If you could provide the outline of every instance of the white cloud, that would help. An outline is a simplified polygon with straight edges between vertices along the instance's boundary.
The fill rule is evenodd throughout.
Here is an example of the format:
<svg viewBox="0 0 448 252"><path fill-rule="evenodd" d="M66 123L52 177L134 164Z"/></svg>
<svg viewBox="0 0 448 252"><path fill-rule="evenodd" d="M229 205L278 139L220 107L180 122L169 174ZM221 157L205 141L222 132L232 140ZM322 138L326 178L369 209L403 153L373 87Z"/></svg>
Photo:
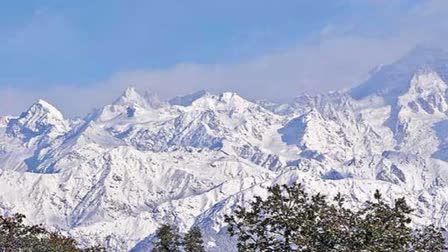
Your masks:
<svg viewBox="0 0 448 252"><path fill-rule="evenodd" d="M110 102L127 86L132 85L142 90L148 90L159 94L162 98L166 98L199 90L206 89L214 92L235 91L249 98L256 99L263 98L275 100L282 100L291 98L302 92L321 92L346 88L354 85L366 77L366 73L374 66L384 62L390 62L412 46L403 46L401 40L392 39L388 40L380 40L355 37L325 39L317 43L311 43L274 54L261 57L248 62L230 65L214 65L180 64L168 69L158 70L146 70L117 73L108 80L94 84L89 87L74 87L62 85L45 91L33 90L10 89L0 93L0 97L9 97L5 100L1 99L0 106L8 113L8 106L24 108L25 104L31 102L30 99L45 98L53 102L71 115L79 115L103 104Z"/></svg>
<svg viewBox="0 0 448 252"><path fill-rule="evenodd" d="M82 115L96 107L111 102L126 86L133 85L139 89L153 91L165 98L205 89L215 92L228 91L236 91L249 98L263 98L277 100L291 98L302 92L322 92L352 87L366 78L369 70L379 64L391 62L419 43L427 43L438 44L437 41L447 37L445 33L448 18L441 15L448 7L445 1L432 0L427 2L397 18L397 30L390 34L382 36L369 36L351 33L351 24L331 24L307 41L303 41L292 48L266 55L238 64L207 65L195 64L181 64L165 69L150 69L117 73L101 83L94 83L86 87L77 87L61 85L45 91L11 88L0 91L0 114L20 112L35 99L42 97L54 103L69 115ZM439 20L435 25L435 19Z"/></svg>

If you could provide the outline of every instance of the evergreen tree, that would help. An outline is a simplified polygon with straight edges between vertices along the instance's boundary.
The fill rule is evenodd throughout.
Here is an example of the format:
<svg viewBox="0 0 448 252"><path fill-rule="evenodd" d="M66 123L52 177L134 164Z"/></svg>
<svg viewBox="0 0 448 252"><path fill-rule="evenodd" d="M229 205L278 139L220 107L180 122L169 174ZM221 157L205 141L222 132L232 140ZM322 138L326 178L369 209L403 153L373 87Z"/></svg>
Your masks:
<svg viewBox="0 0 448 252"><path fill-rule="evenodd" d="M98 247L87 248L85 249L79 247L77 243L73 238L67 237L55 232L49 232L40 225L24 225L25 216L21 214L16 214L11 217L6 217L0 216L0 252L7 252L17 251L36 252L94 252L105 251L104 248Z"/></svg>
<svg viewBox="0 0 448 252"><path fill-rule="evenodd" d="M6 251L4 252L23 250L29 250L33 248L40 249L42 245L42 241L46 233L44 228L40 226L28 226L23 223L25 216L21 214L16 214L11 217L6 217L0 216L0 251Z"/></svg>
<svg viewBox="0 0 448 252"><path fill-rule="evenodd" d="M156 240L154 244L153 252L180 252L180 245L181 247L180 237L171 225L165 224L164 224L157 230L156 235Z"/></svg>
<svg viewBox="0 0 448 252"><path fill-rule="evenodd" d="M418 252L435 251L444 251L444 249L447 249L444 243L445 240L441 232L446 230L440 229L431 225L425 227L421 229L416 230L411 244L411 249Z"/></svg>
<svg viewBox="0 0 448 252"><path fill-rule="evenodd" d="M318 194L309 196L303 189L300 184L293 184L289 186L282 186L276 185L268 189L268 198L255 197L249 208L239 207L232 216L226 216L225 221L229 224L228 229L231 236L237 236L238 240L237 246L239 251L271 251L336 252L367 251L371 252L398 251L441 252L446 248L442 234L440 229L429 226L421 230L413 230L409 227L412 210L406 203L404 198L397 199L392 206L384 202L379 191L374 194L375 202L368 201L359 210L353 211L344 207L344 199L339 193L334 199L333 203L328 203L325 196Z"/></svg>
<svg viewBox="0 0 448 252"><path fill-rule="evenodd" d="M197 227L192 227L189 231L184 237L184 244L185 252L205 252L205 249L203 245L202 235L201 230Z"/></svg>
<svg viewBox="0 0 448 252"><path fill-rule="evenodd" d="M359 233L364 237L362 247L370 251L409 251L408 249L412 240L412 230L408 225L410 224L411 220L409 216L412 212L412 210L406 203L404 198L400 198L396 200L394 206L390 206L382 200L381 195L378 190L374 193L375 202L366 202L365 207L358 211L359 224Z"/></svg>

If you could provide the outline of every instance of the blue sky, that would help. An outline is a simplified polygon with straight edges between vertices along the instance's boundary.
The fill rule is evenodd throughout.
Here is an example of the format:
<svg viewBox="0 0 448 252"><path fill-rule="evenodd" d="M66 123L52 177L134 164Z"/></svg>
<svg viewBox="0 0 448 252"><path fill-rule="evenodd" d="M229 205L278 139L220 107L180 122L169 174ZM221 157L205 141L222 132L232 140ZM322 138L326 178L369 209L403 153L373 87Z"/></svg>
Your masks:
<svg viewBox="0 0 448 252"><path fill-rule="evenodd" d="M15 113L22 110L38 97L48 99L70 115L82 114L107 102L126 86L135 85L138 89L155 91L164 98L190 92L203 88L218 92L226 90L237 91L250 98L284 99L291 98L301 92L318 92L349 87L355 84L375 65L389 62L416 44L438 37L445 27L446 18L440 19L447 7L442 0L286 0L281 1L259 0L228 0L224 1L196 0L187 1L115 0L80 1L38 0L19 1L5 0L0 2L0 102L0 114ZM77 104L79 97L96 98L81 105ZM360 67L358 56L366 57Z"/></svg>
<svg viewBox="0 0 448 252"><path fill-rule="evenodd" d="M0 9L1 30L13 37L2 45L1 55L8 60L2 61L0 66L2 79L11 80L24 80L31 83L72 82L86 82L105 78L115 71L129 70L143 68L165 68L180 62L215 63L234 62L290 45L323 27L328 23L339 18L347 10L347 6L336 1L324 4L313 1L263 1L225 1L134 1L88 1L30 1L25 5L23 1L11 1Z"/></svg>
<svg viewBox="0 0 448 252"><path fill-rule="evenodd" d="M262 6L255 1L114 1L31 1L25 5L23 1L11 1L1 8L0 15L1 30L12 37L4 42L1 50L2 60L0 69L2 78L13 81L25 79L25 82L85 82L105 78L115 71L129 70L141 68L163 68L182 62L209 63L237 61L288 45L321 28L332 19L336 19L339 13L344 11L344 5L335 2L327 5L317 4L313 1L286 1L280 4L276 1L267 1Z"/></svg>

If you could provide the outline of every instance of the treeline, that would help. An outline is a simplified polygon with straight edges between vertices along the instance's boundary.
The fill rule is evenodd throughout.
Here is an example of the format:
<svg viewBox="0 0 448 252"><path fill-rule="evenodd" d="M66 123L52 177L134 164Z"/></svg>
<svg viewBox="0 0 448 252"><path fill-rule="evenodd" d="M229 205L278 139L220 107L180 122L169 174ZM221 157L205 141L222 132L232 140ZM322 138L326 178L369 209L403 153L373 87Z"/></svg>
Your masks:
<svg viewBox="0 0 448 252"><path fill-rule="evenodd" d="M0 252L59 252L102 252L106 250L101 247L81 248L73 238L65 236L57 232L50 232L48 231L40 225L25 225L24 223L25 216L21 214L16 214L11 217L4 217L0 216Z"/></svg>
<svg viewBox="0 0 448 252"><path fill-rule="evenodd" d="M442 234L443 230L430 225L416 229L412 229L410 216L413 211L406 203L405 198L399 198L390 205L385 202L378 190L374 195L374 201L366 201L361 208L353 209L345 207L343 197L339 194L329 203L325 196L320 194L310 195L306 193L300 184L294 184L290 186L281 186L277 185L270 188L268 198L255 197L249 208L240 207L230 216L226 216L229 234L238 238L237 246L239 251L290 251L313 252L405 252L409 251L428 252L440 252L446 250L445 240Z"/></svg>
<svg viewBox="0 0 448 252"><path fill-rule="evenodd" d="M443 230L430 225L418 228L412 228L410 217L413 211L407 204L404 198L400 198L389 204L384 201L378 190L374 193L374 201L366 201L360 208L350 209L343 204L345 200L339 193L334 199L329 201L323 194L308 195L299 183L290 185L277 185L269 188L267 198L255 197L247 208L241 206L231 215L225 217L229 234L237 240L236 250L247 252L263 251L272 252L284 251L305 252L429 252L439 252L446 251L445 239L442 234ZM189 241L179 242L179 237L172 227L164 224L157 232L153 251L205 251L199 229L195 228L196 234L193 244L201 244L197 247L181 247Z"/></svg>
<svg viewBox="0 0 448 252"><path fill-rule="evenodd" d="M239 206L232 215L225 216L225 221L228 225L228 232L237 241L235 250L247 252L263 251L272 252L282 251L307 252L408 252L412 251L421 252L437 252L448 251L443 234L444 230L431 225L416 228L412 228L410 215L414 212L407 204L404 198L400 198L389 204L384 200L378 190L374 195L374 200L365 202L360 208L350 209L344 203L345 199L339 194L333 200L328 200L326 196L319 194L308 195L300 184L278 185L268 188L268 194L267 198L255 197L248 207ZM17 214L11 217L0 217L0 252L24 251L49 252L87 252L106 251L102 247L80 248L74 239L64 236L59 233L49 232L41 226L29 226L23 224L24 216ZM202 252L206 251L199 227L192 227L185 235L180 235L175 227L165 224L158 229L153 240L152 252Z"/></svg>
<svg viewBox="0 0 448 252"><path fill-rule="evenodd" d="M192 227L182 238L173 226L165 224L158 229L156 233L152 251L155 252L179 252L183 251L188 252L206 252L205 248L203 244L202 233L198 227Z"/></svg>
<svg viewBox="0 0 448 252"><path fill-rule="evenodd" d="M24 224L25 216L21 214L16 214L10 217L6 217L0 216L0 252L106 252L105 248L98 246L87 248L83 248L72 238L61 234L57 232L52 232L48 231L41 225L28 225ZM177 231L170 225L163 225L156 231L156 237L154 241L153 251L158 252L175 252L179 251L192 252L205 252L202 237L202 233L198 227L193 227L183 236L179 235Z"/></svg>

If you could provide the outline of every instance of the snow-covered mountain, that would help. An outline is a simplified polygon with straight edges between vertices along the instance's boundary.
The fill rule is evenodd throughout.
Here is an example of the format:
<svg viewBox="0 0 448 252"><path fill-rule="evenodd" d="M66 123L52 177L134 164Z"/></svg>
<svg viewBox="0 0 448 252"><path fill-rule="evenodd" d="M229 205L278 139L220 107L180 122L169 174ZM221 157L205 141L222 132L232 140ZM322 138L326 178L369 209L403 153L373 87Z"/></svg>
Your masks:
<svg viewBox="0 0 448 252"><path fill-rule="evenodd" d="M412 207L416 209L414 221L415 226L428 221L447 228L448 183L448 53L435 49L418 48L394 63L377 69L366 82L346 92L335 92L318 95L300 95L290 104L277 104L265 101L251 102L234 93L212 94L202 91L190 95L176 97L165 103L151 93L142 94L130 87L114 102L76 121L65 118L61 112L41 99L19 116L0 117L0 214L25 213L32 223L43 223L50 228L61 230L79 239L85 245L102 244L112 251L148 251L155 230L163 223L175 223L182 232L196 224L204 231L208 251L234 251L234 241L227 236L223 217L240 204L247 204L254 195L265 195L267 187L275 183L302 182L309 191L320 191L331 196L339 192L346 195L353 207L371 197L377 188L390 199L405 196Z"/></svg>

